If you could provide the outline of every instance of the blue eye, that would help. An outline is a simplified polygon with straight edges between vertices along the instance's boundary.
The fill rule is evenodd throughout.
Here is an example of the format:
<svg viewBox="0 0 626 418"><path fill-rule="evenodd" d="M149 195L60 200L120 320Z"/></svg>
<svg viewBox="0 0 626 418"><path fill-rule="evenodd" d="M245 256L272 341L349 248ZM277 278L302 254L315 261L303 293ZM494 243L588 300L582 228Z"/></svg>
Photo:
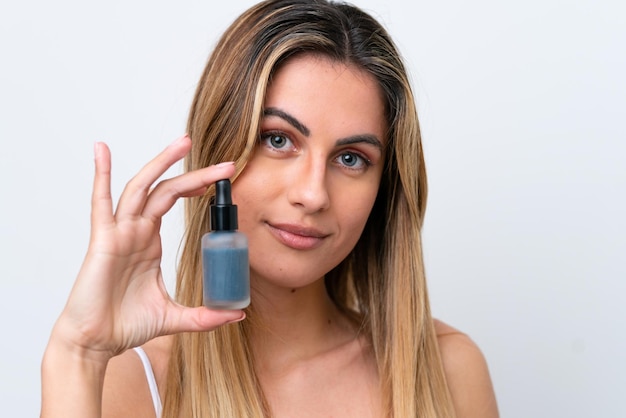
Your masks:
<svg viewBox="0 0 626 418"><path fill-rule="evenodd" d="M357 156L351 153L345 153L347 154L342 154L340 157L343 164L349 167L352 167L356 165L359 161L358 161L360 157Z"/></svg>
<svg viewBox="0 0 626 418"><path fill-rule="evenodd" d="M270 149L274 149L279 150L289 147L292 143L290 139L284 134L277 132L269 132L262 134L260 138L260 142Z"/></svg>
<svg viewBox="0 0 626 418"><path fill-rule="evenodd" d="M284 136L272 134L273 135L269 135L268 140L271 145L275 148L282 148L286 145L288 141Z"/></svg>
<svg viewBox="0 0 626 418"><path fill-rule="evenodd" d="M339 162L342 165L348 168L355 170L361 170L372 164L367 159L360 155L356 153L352 152L344 152L337 157L335 161Z"/></svg>

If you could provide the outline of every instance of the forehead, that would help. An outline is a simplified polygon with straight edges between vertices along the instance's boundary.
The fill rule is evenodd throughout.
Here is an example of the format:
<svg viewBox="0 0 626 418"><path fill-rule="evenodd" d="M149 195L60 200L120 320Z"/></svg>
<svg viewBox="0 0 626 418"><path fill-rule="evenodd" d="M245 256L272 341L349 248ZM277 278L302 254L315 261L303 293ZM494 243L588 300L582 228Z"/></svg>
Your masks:
<svg viewBox="0 0 626 418"><path fill-rule="evenodd" d="M269 85L265 100L265 107L276 107L287 111L306 123L318 122L337 127L376 134L382 141L386 130L385 111L382 90L377 80L370 74L355 65L336 61L324 56L309 54L304 54L289 59L276 70Z"/></svg>

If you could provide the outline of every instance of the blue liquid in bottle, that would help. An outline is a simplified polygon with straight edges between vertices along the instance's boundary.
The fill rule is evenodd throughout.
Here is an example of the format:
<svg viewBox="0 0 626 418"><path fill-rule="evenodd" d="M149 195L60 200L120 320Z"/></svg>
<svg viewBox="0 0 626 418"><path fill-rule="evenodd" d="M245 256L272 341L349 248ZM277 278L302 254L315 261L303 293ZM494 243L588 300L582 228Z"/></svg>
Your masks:
<svg viewBox="0 0 626 418"><path fill-rule="evenodd" d="M205 235L202 240L203 282L203 301L205 306L220 309L240 309L249 305L250 299L249 270L247 239L243 234L230 232L213 232Z"/></svg>

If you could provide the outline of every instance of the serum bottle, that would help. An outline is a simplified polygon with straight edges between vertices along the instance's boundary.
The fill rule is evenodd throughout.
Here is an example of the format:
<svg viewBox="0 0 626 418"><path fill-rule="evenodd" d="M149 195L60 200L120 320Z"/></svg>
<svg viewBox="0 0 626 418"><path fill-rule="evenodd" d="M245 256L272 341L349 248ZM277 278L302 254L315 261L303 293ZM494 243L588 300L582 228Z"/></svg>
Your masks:
<svg viewBox="0 0 626 418"><path fill-rule="evenodd" d="M217 182L215 186L216 191L214 204L210 206L210 216L211 232L204 234L201 241L203 270L203 305L215 309L242 309L249 305L250 301L249 267L248 256L248 241L244 234L236 231L238 227L237 214L237 206L232 204L230 180L226 179Z"/></svg>

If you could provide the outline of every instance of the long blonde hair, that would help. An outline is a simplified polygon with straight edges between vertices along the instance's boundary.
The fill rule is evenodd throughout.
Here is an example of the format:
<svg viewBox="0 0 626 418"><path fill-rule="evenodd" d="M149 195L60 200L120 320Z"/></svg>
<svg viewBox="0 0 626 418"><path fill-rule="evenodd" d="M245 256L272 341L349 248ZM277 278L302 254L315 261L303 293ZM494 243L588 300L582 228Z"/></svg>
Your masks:
<svg viewBox="0 0 626 418"><path fill-rule="evenodd" d="M373 18L354 6L318 0L269 0L256 5L238 18L225 32L208 61L194 98L187 127L193 145L184 165L188 171L224 161L235 161L238 174L244 169L257 144L264 99L272 75L281 64L296 54L313 53L362 69L377 80L383 93L388 128L385 166L377 199L363 233L351 254L324 277L330 298L345 314L358 319L373 348L379 372L385 414L394 417L454 417L439 352L425 282L420 233L425 211L427 188L419 126L414 99L402 60L386 31ZM254 304L252 300L248 320L207 333L177 334L171 353L163 417L270 417L271 413L258 380L249 341L250 330L254 325ZM213 193L187 200L185 211L187 229L184 239L176 289L178 302L188 306L202 305L200 238L208 229L208 208Z"/></svg>

